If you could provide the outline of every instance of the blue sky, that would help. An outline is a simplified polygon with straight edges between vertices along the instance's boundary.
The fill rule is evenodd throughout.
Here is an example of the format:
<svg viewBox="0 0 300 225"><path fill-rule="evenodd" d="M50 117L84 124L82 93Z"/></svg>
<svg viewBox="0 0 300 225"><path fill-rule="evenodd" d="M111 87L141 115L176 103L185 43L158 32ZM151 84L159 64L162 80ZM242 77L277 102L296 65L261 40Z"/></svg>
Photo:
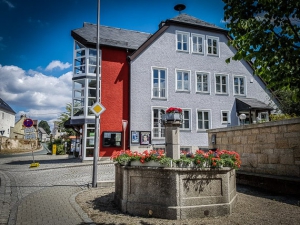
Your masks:
<svg viewBox="0 0 300 225"><path fill-rule="evenodd" d="M70 34L72 30L82 27L83 22L97 23L97 0L0 0L0 97L11 106L17 114L15 119L19 119L21 113L33 119L48 121L51 128L53 122L65 109L66 104L71 101L71 90L73 46L73 40ZM100 13L100 24L102 25L153 33L157 30L160 22L174 17L179 13L173 9L176 4L186 4L186 9L182 12L224 28L223 17L223 12L224 3L220 0L136 0L101 0Z"/></svg>

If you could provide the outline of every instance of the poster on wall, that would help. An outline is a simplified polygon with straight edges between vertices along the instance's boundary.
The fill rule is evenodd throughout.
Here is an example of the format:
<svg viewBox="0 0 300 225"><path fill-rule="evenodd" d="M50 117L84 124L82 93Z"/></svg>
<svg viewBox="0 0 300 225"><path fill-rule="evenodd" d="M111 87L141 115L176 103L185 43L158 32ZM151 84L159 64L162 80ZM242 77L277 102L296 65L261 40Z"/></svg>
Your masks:
<svg viewBox="0 0 300 225"><path fill-rule="evenodd" d="M131 131L131 143L134 144L139 144L140 140L139 142L139 134L140 136L139 131Z"/></svg>
<svg viewBox="0 0 300 225"><path fill-rule="evenodd" d="M151 132L149 131L141 131L140 134L140 144L142 145L146 145L151 144Z"/></svg>

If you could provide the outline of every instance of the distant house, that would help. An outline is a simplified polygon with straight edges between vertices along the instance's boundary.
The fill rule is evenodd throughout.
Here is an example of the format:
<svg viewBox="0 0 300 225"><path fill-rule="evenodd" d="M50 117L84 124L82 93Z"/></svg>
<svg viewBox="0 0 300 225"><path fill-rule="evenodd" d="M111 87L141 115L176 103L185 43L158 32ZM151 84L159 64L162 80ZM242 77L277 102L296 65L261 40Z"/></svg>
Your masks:
<svg viewBox="0 0 300 225"><path fill-rule="evenodd" d="M42 142L46 142L47 140L48 135L47 134L43 128L42 127L38 127L38 139Z"/></svg>
<svg viewBox="0 0 300 225"><path fill-rule="evenodd" d="M37 139L37 120L32 120L33 122L33 124L29 133L26 133L28 135L25 135L25 130L24 122L26 119L30 119L25 115L21 115L20 118L15 124L11 131L10 138L27 139Z"/></svg>
<svg viewBox="0 0 300 225"><path fill-rule="evenodd" d="M236 126L240 124L239 115L246 114L245 123L253 123L261 119L267 120L270 113L277 106L276 99L271 95L263 81L257 76L253 74L253 69L246 61L233 61L228 64L224 61L235 54L236 49L227 45L228 39L228 32L221 28L183 13L161 23L158 31L149 38L139 49L129 56L130 62L130 127L131 133L144 134L150 134L150 140L153 148L165 149L164 125L161 120L162 113L169 107L179 107L183 109L183 122L180 128L180 140L181 150L191 151L208 148L208 136L206 130L223 127ZM142 147L141 142L131 142L130 150L138 150Z"/></svg>
<svg viewBox="0 0 300 225"><path fill-rule="evenodd" d="M15 112L4 100L0 98L0 136L9 137L10 137L11 132L11 128L14 127L15 121Z"/></svg>

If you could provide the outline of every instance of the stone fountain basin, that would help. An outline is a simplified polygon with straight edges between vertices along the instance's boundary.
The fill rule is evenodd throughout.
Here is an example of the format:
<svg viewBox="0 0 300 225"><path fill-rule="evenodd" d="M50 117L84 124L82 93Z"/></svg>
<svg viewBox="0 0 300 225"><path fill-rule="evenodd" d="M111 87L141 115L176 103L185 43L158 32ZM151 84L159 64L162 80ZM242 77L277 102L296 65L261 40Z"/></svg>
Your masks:
<svg viewBox="0 0 300 225"><path fill-rule="evenodd" d="M177 220L183 219L224 216L231 213L237 201L236 184L236 174L234 169L225 167L226 168L164 168L152 167L122 166L116 163L115 168L115 193L114 200L122 212L138 216L146 217L150 216L158 218Z"/></svg>

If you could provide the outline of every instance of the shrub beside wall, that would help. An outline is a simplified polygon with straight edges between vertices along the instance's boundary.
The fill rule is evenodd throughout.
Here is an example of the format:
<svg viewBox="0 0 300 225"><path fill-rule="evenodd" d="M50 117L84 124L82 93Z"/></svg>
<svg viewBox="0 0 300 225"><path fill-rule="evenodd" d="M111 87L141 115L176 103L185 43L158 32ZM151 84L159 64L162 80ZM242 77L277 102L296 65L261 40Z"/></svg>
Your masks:
<svg viewBox="0 0 300 225"><path fill-rule="evenodd" d="M240 154L242 162L241 169L243 171L261 174L280 175L287 176L300 177L300 118L292 119L255 124L208 130L208 135L210 141L212 134L216 134L216 144L210 143L210 148L216 148L236 151L236 152Z"/></svg>

